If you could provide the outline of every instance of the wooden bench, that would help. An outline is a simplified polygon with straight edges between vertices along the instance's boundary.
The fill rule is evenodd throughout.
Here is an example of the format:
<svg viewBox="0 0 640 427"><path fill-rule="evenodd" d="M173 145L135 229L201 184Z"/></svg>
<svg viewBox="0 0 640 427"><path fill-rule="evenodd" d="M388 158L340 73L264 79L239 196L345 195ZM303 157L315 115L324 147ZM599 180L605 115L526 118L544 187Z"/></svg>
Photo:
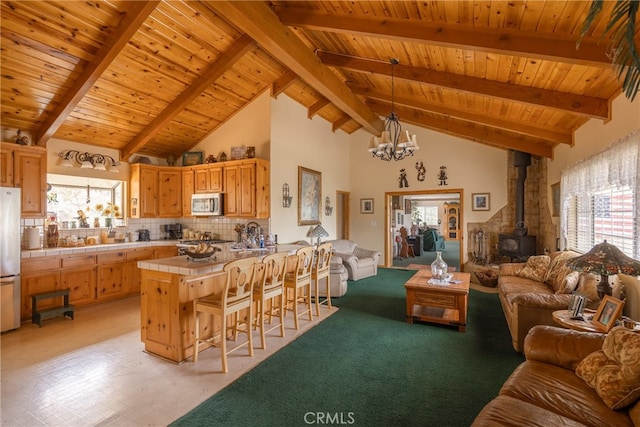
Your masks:
<svg viewBox="0 0 640 427"><path fill-rule="evenodd" d="M42 321L48 319L53 318L61 314L72 319L74 318L74 306L69 304L69 290L66 289L52 291L34 294L31 295L32 307L32 323L42 327ZM53 298L63 296L64 298L64 305L61 307L55 307L38 311L37 306L38 301Z"/></svg>

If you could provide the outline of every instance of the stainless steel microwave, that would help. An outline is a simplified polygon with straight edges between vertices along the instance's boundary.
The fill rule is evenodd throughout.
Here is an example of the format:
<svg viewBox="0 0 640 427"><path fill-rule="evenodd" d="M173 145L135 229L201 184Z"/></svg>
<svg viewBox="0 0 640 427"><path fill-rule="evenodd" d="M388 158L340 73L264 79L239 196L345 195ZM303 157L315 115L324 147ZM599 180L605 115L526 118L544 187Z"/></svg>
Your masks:
<svg viewBox="0 0 640 427"><path fill-rule="evenodd" d="M191 210L193 216L223 216L223 193L203 193L201 194L193 194L191 201Z"/></svg>

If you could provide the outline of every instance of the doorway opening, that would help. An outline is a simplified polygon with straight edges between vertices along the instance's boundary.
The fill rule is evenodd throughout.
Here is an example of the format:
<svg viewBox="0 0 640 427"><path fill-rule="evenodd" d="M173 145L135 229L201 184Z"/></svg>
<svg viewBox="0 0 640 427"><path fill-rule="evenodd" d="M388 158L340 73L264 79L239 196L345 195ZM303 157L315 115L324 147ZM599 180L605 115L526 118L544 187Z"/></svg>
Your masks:
<svg viewBox="0 0 640 427"><path fill-rule="evenodd" d="M437 251L447 251L455 262L458 271L462 271L464 260L463 255L464 247L463 216L464 208L463 203L464 189L444 189L442 190L424 190L389 192L385 193L385 218L387 229L385 236L384 265L388 267L405 266L409 263L422 264L430 263L431 258L435 259ZM413 258L408 258L401 257L403 244L409 244ZM403 242L400 231L401 227L405 227L409 242Z"/></svg>

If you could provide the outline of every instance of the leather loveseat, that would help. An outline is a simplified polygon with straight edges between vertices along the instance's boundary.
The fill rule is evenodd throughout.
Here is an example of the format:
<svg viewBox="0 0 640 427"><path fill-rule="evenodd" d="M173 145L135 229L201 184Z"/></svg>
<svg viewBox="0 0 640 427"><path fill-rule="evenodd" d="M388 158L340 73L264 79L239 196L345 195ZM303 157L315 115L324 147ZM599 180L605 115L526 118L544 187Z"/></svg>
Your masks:
<svg viewBox="0 0 640 427"><path fill-rule="evenodd" d="M570 251L558 251L546 256L540 256L530 257L527 263L502 263L499 267L498 291L501 304L511 335L514 349L519 352L523 351L524 338L532 327L536 325L557 325L551 316L554 311L568 308L573 290L586 296L588 308L597 309L600 302L596 289L601 276L588 273L578 273L565 266L566 261L580 254ZM615 275L610 278L614 291L614 296L619 296L622 285Z"/></svg>
<svg viewBox="0 0 640 427"><path fill-rule="evenodd" d="M333 251L333 257L340 257L348 273L348 279L354 281L364 278L377 275L378 262L381 255L379 251L370 250L359 247L356 242L344 239L329 240L328 242L332 243Z"/></svg>
<svg viewBox="0 0 640 427"><path fill-rule="evenodd" d="M614 328L609 335L574 331L555 327L539 325L531 329L525 341L524 350L526 361L517 367L503 385L498 395L484 407L473 422L472 427L497 426L593 426L640 427L640 403L638 399L640 365L637 361L640 355L640 334L631 332L621 327ZM632 355L635 359L629 363L619 360L623 354Z"/></svg>

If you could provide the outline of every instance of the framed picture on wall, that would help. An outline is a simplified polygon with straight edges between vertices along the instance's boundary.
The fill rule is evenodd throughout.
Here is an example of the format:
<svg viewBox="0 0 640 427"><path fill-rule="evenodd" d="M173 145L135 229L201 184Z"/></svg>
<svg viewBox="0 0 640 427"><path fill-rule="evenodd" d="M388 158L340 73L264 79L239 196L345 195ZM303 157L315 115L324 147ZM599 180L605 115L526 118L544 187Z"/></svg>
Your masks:
<svg viewBox="0 0 640 427"><path fill-rule="evenodd" d="M472 193L472 211L490 211L490 193Z"/></svg>
<svg viewBox="0 0 640 427"><path fill-rule="evenodd" d="M360 213L366 214L370 214L374 213L374 200L371 198L362 198L364 199L360 199Z"/></svg>
<svg viewBox="0 0 640 427"><path fill-rule="evenodd" d="M407 214L411 214L412 208L411 199L405 199L404 202L404 213Z"/></svg>
<svg viewBox="0 0 640 427"><path fill-rule="evenodd" d="M299 166L298 169L298 225L316 225L321 223L321 195L322 191L321 176L321 172L316 171Z"/></svg>

